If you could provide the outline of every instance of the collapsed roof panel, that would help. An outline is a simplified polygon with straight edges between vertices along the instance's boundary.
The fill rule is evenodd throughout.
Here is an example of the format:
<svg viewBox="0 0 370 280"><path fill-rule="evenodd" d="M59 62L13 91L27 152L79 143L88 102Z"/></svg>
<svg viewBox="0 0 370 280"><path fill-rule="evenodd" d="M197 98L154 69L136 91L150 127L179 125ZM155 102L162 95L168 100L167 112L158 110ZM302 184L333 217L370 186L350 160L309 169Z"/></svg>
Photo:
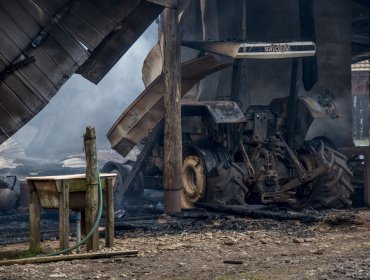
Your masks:
<svg viewBox="0 0 370 280"><path fill-rule="evenodd" d="M124 20L117 30L111 33L100 45L78 72L78 73L82 75L87 79L97 84L113 66L118 60L138 38L145 31L149 24L155 20L161 11L161 7L151 8L154 4L148 2L144 2L140 5L136 5L135 9L133 9L131 15Z"/></svg>
<svg viewBox="0 0 370 280"><path fill-rule="evenodd" d="M142 0L18 0L10 1L0 0L0 144L18 130L44 107L71 75L80 69L79 73L92 82L98 83L163 10L160 5Z"/></svg>

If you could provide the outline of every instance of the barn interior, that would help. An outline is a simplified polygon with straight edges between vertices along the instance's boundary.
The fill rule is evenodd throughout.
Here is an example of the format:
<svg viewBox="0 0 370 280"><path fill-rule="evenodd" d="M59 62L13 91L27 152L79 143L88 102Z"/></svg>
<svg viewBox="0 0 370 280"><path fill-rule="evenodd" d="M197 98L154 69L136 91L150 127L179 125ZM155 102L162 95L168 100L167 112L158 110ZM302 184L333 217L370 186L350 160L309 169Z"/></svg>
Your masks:
<svg viewBox="0 0 370 280"><path fill-rule="evenodd" d="M94 206L68 206L61 212L61 201L51 210L41 202L41 212L36 211L32 178L86 173L100 178L89 164L99 165L98 172L114 174L116 183L112 187L113 215L107 207L99 227L105 228L107 249L100 258L113 258L112 263L103 263L104 270L89 269L89 277L106 276L110 279L163 279L263 279L285 279L290 274L299 278L300 272L294 259L298 258L307 267L303 279L354 279L370 277L367 259L370 194L369 103L370 71L370 2L363 0L282 0L278 1L256 0L109 0L44 0L10 1L0 0L0 229L0 256L7 267L0 270L7 278L22 279L28 275L26 270L15 271L11 268L26 250L32 256L42 253L57 254L69 248L69 241L79 241L95 224L84 215L91 210L93 218L98 212L98 191L91 200ZM43 271L29 260L18 263L32 269L31 278L72 276L72 270L50 267ZM262 255L252 259L241 253L250 250L242 236L257 236ZM184 260L187 252L212 251L212 246L219 249L205 264L194 256L194 262ZM127 267L128 273L115 274L110 266L130 256L140 256ZM87 125L96 127L96 154L91 159L86 151L90 151L88 132ZM99 250L99 229L94 228L91 239L81 251ZM162 259L177 267L172 272L159 268ZM286 258L287 270L272 268L274 262ZM358 242L361 249L342 247L343 240ZM109 204L109 179L104 179L106 192L104 205ZM70 205L91 199L69 196ZM295 246L306 246L311 255L303 255ZM143 268L146 261L156 263L149 270ZM319 240L317 228L329 238ZM192 240L198 244L196 250L188 249ZM271 262L267 259L268 251L275 250ZM85 275L78 269L76 280ZM258 121L261 116L275 121ZM99 184L87 179L87 186Z"/></svg>

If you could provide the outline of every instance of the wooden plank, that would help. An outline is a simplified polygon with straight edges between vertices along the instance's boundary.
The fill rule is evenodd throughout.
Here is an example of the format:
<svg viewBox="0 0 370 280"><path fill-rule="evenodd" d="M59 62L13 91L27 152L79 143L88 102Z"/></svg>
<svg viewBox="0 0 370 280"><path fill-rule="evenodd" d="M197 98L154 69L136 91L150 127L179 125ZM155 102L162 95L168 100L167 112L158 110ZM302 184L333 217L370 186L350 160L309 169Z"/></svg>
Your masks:
<svg viewBox="0 0 370 280"><path fill-rule="evenodd" d="M103 38L103 36L90 24L79 16L81 15L72 10L76 3L71 6L71 10L66 13L59 22L58 25L60 26L68 32L74 37L79 40L90 49L94 49ZM69 1L51 0L33 0L42 10L42 12L48 14L50 20L54 14L60 12L67 4L68 6Z"/></svg>
<svg viewBox="0 0 370 280"><path fill-rule="evenodd" d="M73 36L80 41L92 52L105 37L92 27L89 23L84 20L74 11L71 11L65 15L61 20L60 25L68 31Z"/></svg>
<svg viewBox="0 0 370 280"><path fill-rule="evenodd" d="M6 139L5 140L15 133L20 127L19 123L17 123L14 119L14 118L4 107L0 102L0 125L2 137L0 138L4 140L4 136L3 138L4 135Z"/></svg>
<svg viewBox="0 0 370 280"><path fill-rule="evenodd" d="M94 127L87 127L84 136L84 143L86 158L86 206L85 210L86 220L86 231L89 232L92 228L96 218L98 211L98 178L96 144L96 136ZM99 248L99 233L97 228L87 242L87 250L97 251Z"/></svg>
<svg viewBox="0 0 370 280"><path fill-rule="evenodd" d="M25 67L20 69L18 72L22 74L22 76L32 84L35 88L45 99L49 100L53 96L56 91L56 87L51 83L46 75L34 64L30 64ZM14 54L16 53L20 54L22 49L19 44L23 44L24 40L30 42L26 35L18 28L18 36L12 36L15 35L11 33L12 27L8 30L1 29L1 9L0 11L0 34L3 38L2 45L3 50L1 53L9 62L15 59ZM49 70L43 70L47 72L51 70ZM18 42L13 41L13 37L16 41Z"/></svg>
<svg viewBox="0 0 370 280"><path fill-rule="evenodd" d="M40 30L41 27L39 25L32 17L22 6L17 3L19 2L12 0L14 1L0 1L0 5L9 16L16 21L17 25L30 37L32 38L36 36ZM23 1L26 2L28 1Z"/></svg>
<svg viewBox="0 0 370 280"><path fill-rule="evenodd" d="M42 48L39 47L35 49L30 49L32 50L28 52L29 56L33 56L35 58L35 62L33 64L37 66L37 67L47 78L53 85L56 89L59 89L66 81L69 77L67 74L62 72L60 67L56 64Z"/></svg>
<svg viewBox="0 0 370 280"><path fill-rule="evenodd" d="M27 107L32 113L34 115L35 115L48 103L45 103L42 97L34 90L30 89L23 81L23 80L18 77L16 73L15 74L7 76L4 81L4 82L17 96Z"/></svg>
<svg viewBox="0 0 370 280"><path fill-rule="evenodd" d="M4 10L0 7L0 30L2 30L4 34L6 34L18 47L18 48L22 50L25 49L30 42L29 38L26 35L17 25L15 21L6 14Z"/></svg>
<svg viewBox="0 0 370 280"><path fill-rule="evenodd" d="M52 58L55 52L59 53L58 57L63 55L62 48L64 51L64 53L68 54L73 61L79 66L88 58L88 54L78 41L73 38L69 33L58 25L54 25L49 32L49 36L46 37L42 46L45 50ZM21 4L32 18L37 22L40 27L46 25L50 19L51 15L44 11L40 6L35 3L31 1L27 1ZM56 51L52 51L54 47L56 47ZM58 58L54 61L58 62Z"/></svg>
<svg viewBox="0 0 370 280"><path fill-rule="evenodd" d="M29 98L34 98L39 99L45 106L45 99L31 84L27 79L18 72L14 72L14 75L10 75L6 78L9 80L8 86L16 92L21 95L26 95L26 100ZM0 45L0 71L4 71L7 65L9 65L11 61L19 55L19 50L14 45L8 37L0 30L0 41L2 42ZM23 89L18 92L14 87L19 87ZM33 93L28 96L26 88Z"/></svg>
<svg viewBox="0 0 370 280"><path fill-rule="evenodd" d="M72 11L76 14L83 20L87 23L95 30L104 37L108 35L117 25L117 24L112 21L109 16L105 15L88 1L81 2L76 2L73 6Z"/></svg>
<svg viewBox="0 0 370 280"><path fill-rule="evenodd" d="M6 5L3 2L3 8L7 9L6 11L2 9L0 11L0 17L2 17L2 24L6 24L7 27L5 31L3 28L3 33L14 42L13 45L12 58L9 60L11 61L16 57L23 51L25 51L30 42L34 36L38 33L38 29L37 25L29 15L28 18L23 18L18 21L11 17L10 15L17 16L16 10L17 6L13 7L16 3ZM38 48L36 49L32 49L28 56L34 56L36 60L35 64L53 84L57 88L58 88L65 75L59 68L42 49ZM28 34L23 28L23 27L29 30ZM13 56L15 51L17 52L17 55ZM35 28L30 29L33 24ZM18 47L14 48L14 43ZM7 11L12 8L14 8L13 10ZM10 42L7 43L9 46Z"/></svg>
<svg viewBox="0 0 370 280"><path fill-rule="evenodd" d="M69 184L68 180L66 180L62 182L62 191L59 195L59 244L60 250L68 249L69 245Z"/></svg>
<svg viewBox="0 0 370 280"><path fill-rule="evenodd" d="M164 211L167 213L181 212L182 177L180 175L182 172L182 141L181 118L181 108L180 104L181 96L181 84L180 33L178 21L178 10L166 8L164 11L164 65L165 83L164 104L165 108L164 127L164 158L163 162L164 166L163 176L164 196Z"/></svg>
<svg viewBox="0 0 370 280"><path fill-rule="evenodd" d="M8 136L10 136L16 132L21 126L20 120L16 118L15 113L17 113L9 108L9 109L3 105L4 100L0 100L0 126L3 132ZM0 92L5 94L9 92L5 90L7 88L3 82L0 82Z"/></svg>
<svg viewBox="0 0 370 280"><path fill-rule="evenodd" d="M125 180L123 184L122 189L129 189L130 186L132 182L136 177L140 170L142 170L143 165L147 159L149 154L150 153L151 153L154 147L158 142L160 138L161 135L163 135L163 123L160 123L152 130L148 137L143 149L142 150L139 155L138 155L132 170L131 171L128 176ZM119 201L119 206L121 203L121 201Z"/></svg>
<svg viewBox="0 0 370 280"><path fill-rule="evenodd" d="M0 29L0 38L1 42L0 47L0 56L1 54L0 60L4 62L5 65L0 69L5 70L5 67L10 64L10 62L17 58L20 55L19 50L8 36Z"/></svg>
<svg viewBox="0 0 370 280"><path fill-rule="evenodd" d="M59 256L43 257L39 257L19 259L8 260L0 261L0 266L5 266L17 264L20 265L38 263L44 263L64 261L78 260L85 259L89 259L108 258L120 256L127 257L133 257L138 255L138 251L134 250L130 251L115 251L111 252L93 253L83 254L65 255Z"/></svg>
<svg viewBox="0 0 370 280"><path fill-rule="evenodd" d="M43 11L42 9L35 1L29 0L23 1L25 0L14 0L11 2L17 2L30 16L41 26L43 26L49 21L50 15Z"/></svg>
<svg viewBox="0 0 370 280"><path fill-rule="evenodd" d="M81 44L68 33L63 29L59 26L55 26L50 32L50 34L59 45L63 47L63 48L71 57L77 64L79 66L81 66L87 59L89 55L87 51L81 46Z"/></svg>
<svg viewBox="0 0 370 280"><path fill-rule="evenodd" d="M4 11L8 16L17 22L16 24L19 29L19 33L23 33L24 37L30 41L37 35L41 28L33 18L27 13L14 1L6 1L1 4ZM60 70L59 65L52 60L47 52L46 52L41 48L37 48L35 49L31 48L31 51L27 54L30 56L34 56L36 60L35 64L37 65L39 69L43 72L54 85L55 87L59 88L61 83L63 83L68 76ZM19 55L21 51L19 50L17 55L13 57L15 57ZM10 37L13 34L8 34L9 39ZM70 74L71 70L67 73Z"/></svg>
<svg viewBox="0 0 370 280"><path fill-rule="evenodd" d="M26 123L30 118L34 116L33 112L26 106L4 82L1 82L0 85L1 98L0 101L1 103L12 116L19 126L21 126L21 124Z"/></svg>
<svg viewBox="0 0 370 280"><path fill-rule="evenodd" d="M28 184L30 191L30 195L29 214L30 236L30 250L32 251L36 251L39 249L40 245L40 205L36 190L35 189L33 185L29 182L26 183Z"/></svg>
<svg viewBox="0 0 370 280"><path fill-rule="evenodd" d="M45 38L45 40L41 43L40 47L50 58L58 67L63 74L61 81L65 81L68 78L77 70L79 66L71 57L65 50L62 46L57 43L51 36L49 36Z"/></svg>
<svg viewBox="0 0 370 280"><path fill-rule="evenodd" d="M19 70L18 71L42 96L45 100L50 101L50 100L56 93L58 89L53 85L41 71L42 70L38 69L35 65L30 65L28 66L23 68Z"/></svg>
<svg viewBox="0 0 370 280"><path fill-rule="evenodd" d="M53 15L60 10L71 1L69 0L31 0L31 1L36 3L37 5L43 9L43 11L49 14L49 17Z"/></svg>
<svg viewBox="0 0 370 280"><path fill-rule="evenodd" d="M1 128L0 126L0 143L2 143L6 141L6 140L10 137L6 136L6 132L5 134Z"/></svg>
<svg viewBox="0 0 370 280"><path fill-rule="evenodd" d="M89 2L102 12L104 14L110 18L113 22L117 23L121 23L124 19L125 18L129 16L130 14L142 0L132 0L118 1L113 3L105 0L89 0Z"/></svg>

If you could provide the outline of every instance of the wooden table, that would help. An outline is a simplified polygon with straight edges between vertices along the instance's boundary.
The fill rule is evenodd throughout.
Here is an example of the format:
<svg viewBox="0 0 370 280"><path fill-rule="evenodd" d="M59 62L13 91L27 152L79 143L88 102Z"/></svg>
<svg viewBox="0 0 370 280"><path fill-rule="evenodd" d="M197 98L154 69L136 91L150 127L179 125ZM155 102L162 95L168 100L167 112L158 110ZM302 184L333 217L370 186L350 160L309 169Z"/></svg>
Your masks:
<svg viewBox="0 0 370 280"><path fill-rule="evenodd" d="M48 209L59 209L59 232L60 250L65 249L69 247L69 209L85 212L86 202L85 196L86 190L86 174L77 174L75 175L52 176L38 177L28 177L26 178L30 193L29 215L30 229L30 250L37 250L40 245L40 207ZM103 196L103 204L105 212L106 222L105 238L106 240L106 247L113 247L114 243L114 210L113 189L117 174L100 174ZM87 233L90 230L86 228Z"/></svg>

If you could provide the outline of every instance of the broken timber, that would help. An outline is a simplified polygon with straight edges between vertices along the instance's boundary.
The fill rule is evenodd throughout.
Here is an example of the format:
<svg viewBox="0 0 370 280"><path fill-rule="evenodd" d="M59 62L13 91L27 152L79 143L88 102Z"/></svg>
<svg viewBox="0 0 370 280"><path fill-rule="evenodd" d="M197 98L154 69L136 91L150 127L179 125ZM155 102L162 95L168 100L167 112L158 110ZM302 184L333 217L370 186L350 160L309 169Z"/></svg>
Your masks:
<svg viewBox="0 0 370 280"><path fill-rule="evenodd" d="M28 264L41 263L45 263L63 261L86 259L109 258L117 256L130 257L134 257L138 255L138 251L134 250L132 251L119 251L113 252L95 253L68 255L45 257L44 256L29 258L17 259L0 261L0 266L7 266L16 264L21 265Z"/></svg>
<svg viewBox="0 0 370 280"><path fill-rule="evenodd" d="M251 218L262 219L288 220L297 220L306 223L312 223L322 221L324 217L320 215L311 214L305 213L299 213L291 211L286 212L278 211L273 211L262 208L262 209L251 208L251 206L235 206L227 205L229 206L200 203L195 206L202 208L215 212L251 217Z"/></svg>

